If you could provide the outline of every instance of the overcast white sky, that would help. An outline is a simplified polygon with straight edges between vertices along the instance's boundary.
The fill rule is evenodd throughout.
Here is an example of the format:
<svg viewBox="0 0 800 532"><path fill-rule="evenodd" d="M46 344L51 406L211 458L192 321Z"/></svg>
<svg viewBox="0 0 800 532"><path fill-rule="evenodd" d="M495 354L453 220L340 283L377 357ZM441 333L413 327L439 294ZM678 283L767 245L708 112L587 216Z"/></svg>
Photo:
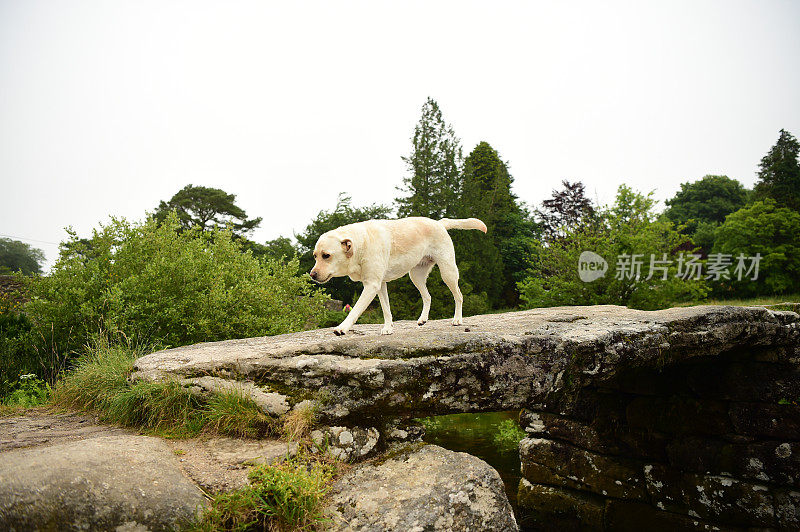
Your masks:
<svg viewBox="0 0 800 532"><path fill-rule="evenodd" d="M79 1L0 0L0 235L21 238L45 250L51 264L58 252L55 244L63 239L66 225L85 235L111 214L137 219L188 183L221 188L236 195L248 214L265 218L253 237L259 242L300 231L320 209L333 207L338 191L350 192L356 204L390 203L406 171L400 157L410 152L410 138L427 95L435 98L463 141L466 155L480 140L487 140L509 163L519 198L537 206L564 179L583 180L590 195L606 204L623 181L662 200L673 196L681 183L710 174L726 174L752 187L759 160L775 142L782 127L800 137L800 1L541 2L409 2Z"/></svg>

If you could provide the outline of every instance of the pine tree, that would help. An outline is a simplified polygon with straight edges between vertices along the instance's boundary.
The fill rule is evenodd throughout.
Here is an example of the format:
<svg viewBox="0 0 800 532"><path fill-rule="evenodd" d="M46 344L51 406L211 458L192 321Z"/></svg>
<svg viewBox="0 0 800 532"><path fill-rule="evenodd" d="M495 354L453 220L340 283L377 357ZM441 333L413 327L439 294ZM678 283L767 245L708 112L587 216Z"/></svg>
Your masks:
<svg viewBox="0 0 800 532"><path fill-rule="evenodd" d="M459 263L464 278L470 282L476 291L485 291L492 307L514 306L517 301L515 278L525 267L524 261L518 259L524 255L535 234L536 226L525 209L521 208L511 190L513 178L497 152L486 142L480 142L464 161L463 192L459 207L458 217L477 217L484 221L488 230L486 236L471 231L452 233L457 250L467 249Z"/></svg>
<svg viewBox="0 0 800 532"><path fill-rule="evenodd" d="M461 193L461 175L462 153L461 144L452 127L444 122L440 108L435 100L428 98L422 109L422 115L414 131L411 155L402 158L408 166L411 175L403 179L403 186L398 188L405 196L396 199L399 216L424 216L436 219L455 216Z"/></svg>
<svg viewBox="0 0 800 532"><path fill-rule="evenodd" d="M760 180L755 187L755 194L757 199L768 197L774 199L778 205L800 210L800 162L798 162L798 153L800 153L800 145L795 137L785 130L781 129L778 141L761 161L758 175Z"/></svg>

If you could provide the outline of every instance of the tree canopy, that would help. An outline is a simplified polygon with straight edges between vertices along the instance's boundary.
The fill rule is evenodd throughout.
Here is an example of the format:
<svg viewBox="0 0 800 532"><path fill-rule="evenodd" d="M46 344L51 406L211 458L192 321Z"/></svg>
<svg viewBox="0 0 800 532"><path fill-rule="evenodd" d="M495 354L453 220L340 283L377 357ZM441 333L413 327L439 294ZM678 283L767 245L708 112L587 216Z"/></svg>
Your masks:
<svg viewBox="0 0 800 532"><path fill-rule="evenodd" d="M196 226L205 231L223 229L230 226L234 233L239 236L245 235L260 225L262 218L248 219L245 211L235 204L236 195L227 193L220 189L193 185L189 184L179 191L167 202L161 201L154 214L155 219L160 222L164 221L168 213L174 210L177 214L178 218L184 230Z"/></svg>
<svg viewBox="0 0 800 532"><path fill-rule="evenodd" d="M756 199L772 198L779 205L800 211L800 163L797 158L800 151L800 145L795 137L786 130L781 129L779 137L776 143L762 159L760 163L760 169L758 173L759 179L755 186Z"/></svg>
<svg viewBox="0 0 800 532"><path fill-rule="evenodd" d="M18 272L27 275L41 273L41 267L45 260L45 256L42 250L33 247L26 243L8 238L0 238L0 274L6 274Z"/></svg>
<svg viewBox="0 0 800 532"><path fill-rule="evenodd" d="M680 191L672 198L665 202L668 207L665 212L666 217L676 224L685 224L691 222L705 222L722 223L727 215L744 207L748 199L748 192L740 182L723 175L706 175L702 179L692 182L682 183Z"/></svg>
<svg viewBox="0 0 800 532"><path fill-rule="evenodd" d="M462 151L460 139L456 136L453 128L444 121L441 110L435 100L428 98L422 108L421 118L414 131L411 154L403 158L411 174L403 179L403 185L397 189L406 195L395 199L399 217L412 216L422 216L438 219L445 217L454 217L461 192L461 177Z"/></svg>
<svg viewBox="0 0 800 532"><path fill-rule="evenodd" d="M585 185L579 181L572 183L567 180L562 180L563 190L553 190L551 198L543 201L541 210L536 211L536 215L540 219L544 238L551 241L571 231L592 218L595 214L595 210L590 199L585 196Z"/></svg>
<svg viewBox="0 0 800 532"><path fill-rule="evenodd" d="M486 235L471 231L455 232L451 234L460 258L459 265L464 279L487 294L489 303L494 307L517 305L516 276L526 268L526 257L530 249L530 244L539 230L527 211L521 207L511 189L513 179L507 166L498 153L489 143L481 141L464 160L463 189L458 212L460 217L476 217L484 221L488 230Z"/></svg>

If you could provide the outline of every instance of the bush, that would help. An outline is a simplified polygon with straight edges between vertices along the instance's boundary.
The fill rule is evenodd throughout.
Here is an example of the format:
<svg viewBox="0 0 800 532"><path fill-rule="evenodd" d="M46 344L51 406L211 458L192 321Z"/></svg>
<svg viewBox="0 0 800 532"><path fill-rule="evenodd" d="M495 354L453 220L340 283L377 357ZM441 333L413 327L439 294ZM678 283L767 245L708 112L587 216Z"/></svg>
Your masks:
<svg viewBox="0 0 800 532"><path fill-rule="evenodd" d="M0 294L0 397L4 397L10 393L18 383L20 376L40 372L42 369L35 346L31 323L25 314L20 313L16 302Z"/></svg>
<svg viewBox="0 0 800 532"><path fill-rule="evenodd" d="M25 307L36 334L43 342L42 350L66 355L77 352L99 334L133 344L178 346L199 342L284 333L309 328L323 318L326 296L297 274L296 260L285 263L273 260L261 261L243 250L230 231L203 232L198 229L184 231L173 214L160 225L151 219L139 224L116 219L94 231L90 240L79 240L73 231L70 240L62 245L60 257L49 276L36 278L30 288L31 300Z"/></svg>
<svg viewBox="0 0 800 532"><path fill-rule="evenodd" d="M39 378L34 374L25 374L20 376L18 380L10 385L8 391L2 398L1 403L5 406L13 407L16 406L27 408L44 404L49 399L51 391L49 384Z"/></svg>
<svg viewBox="0 0 800 532"><path fill-rule="evenodd" d="M572 229L562 237L540 244L533 254L527 278L519 283L520 294L526 308L571 305L617 304L645 310L664 308L677 302L698 300L706 296L708 289L704 280L686 280L676 276L677 270L676 250L685 240L668 220L657 218L653 212L654 201L648 196L640 195L624 185L619 188L615 204L599 213L595 222ZM598 254L608 262L608 270L604 276L591 282L582 282L578 270L579 258L583 251L591 251ZM615 273L618 256L640 254L644 259L639 280ZM667 278L659 271L647 280L650 256L660 261L665 253L672 262L668 267Z"/></svg>
<svg viewBox="0 0 800 532"><path fill-rule="evenodd" d="M323 500L337 471L337 465L317 462L306 463L298 459L273 466L261 465L252 469L248 476L251 485L226 493L218 494L200 520L187 526L187 530L229 530L234 531L263 530L289 531L322 529L326 521L323 512Z"/></svg>

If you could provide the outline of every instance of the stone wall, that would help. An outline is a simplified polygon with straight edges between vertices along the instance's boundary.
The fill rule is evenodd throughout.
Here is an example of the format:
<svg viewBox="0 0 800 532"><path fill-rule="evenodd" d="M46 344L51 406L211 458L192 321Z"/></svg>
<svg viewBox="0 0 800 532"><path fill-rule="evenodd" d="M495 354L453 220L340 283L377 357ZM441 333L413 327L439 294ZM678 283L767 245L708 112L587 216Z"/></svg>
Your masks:
<svg viewBox="0 0 800 532"><path fill-rule="evenodd" d="M546 530L583 529L611 530L742 529L755 527L784 530L800 530L800 368L794 348L734 350L709 360L700 359L662 369L626 370L609 382L586 388L568 404L543 403L521 414L521 423L529 436L519 444L523 478L518 489L523 524Z"/></svg>

